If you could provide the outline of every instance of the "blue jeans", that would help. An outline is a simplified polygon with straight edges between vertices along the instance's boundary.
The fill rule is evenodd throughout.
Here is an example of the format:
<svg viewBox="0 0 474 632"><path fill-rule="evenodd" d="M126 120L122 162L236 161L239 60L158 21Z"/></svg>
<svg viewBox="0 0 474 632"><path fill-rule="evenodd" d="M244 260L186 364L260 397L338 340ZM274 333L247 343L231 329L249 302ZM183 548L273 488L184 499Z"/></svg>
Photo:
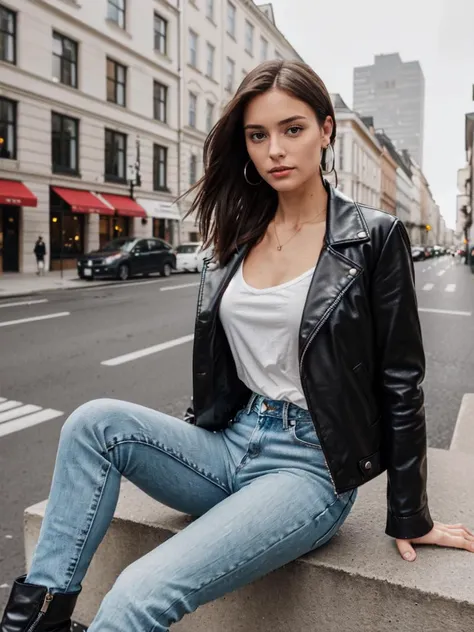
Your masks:
<svg viewBox="0 0 474 632"><path fill-rule="evenodd" d="M94 400L78 408L69 418L62 429L50 496L27 582L48 587L53 593L78 590L91 560L112 519L118 498L121 476L125 477L157 501L197 518L184 529L126 568L104 599L89 632L166 632L170 625L204 604L253 581L324 544L335 534L350 512L357 494L356 490L336 495L319 442L308 412L292 404L267 399L254 394L246 407L239 412L228 428L218 432L208 431L162 413L138 405L110 399Z"/></svg>

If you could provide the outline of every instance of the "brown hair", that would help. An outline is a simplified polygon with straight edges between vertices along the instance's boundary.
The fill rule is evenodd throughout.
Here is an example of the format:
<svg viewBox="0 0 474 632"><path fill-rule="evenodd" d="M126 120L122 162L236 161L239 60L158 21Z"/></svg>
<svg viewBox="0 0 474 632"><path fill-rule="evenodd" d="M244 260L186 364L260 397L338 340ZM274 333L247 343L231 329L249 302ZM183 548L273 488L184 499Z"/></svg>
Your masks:
<svg viewBox="0 0 474 632"><path fill-rule="evenodd" d="M214 255L221 265L225 265L237 247L248 242L255 243L263 236L268 225L276 212L278 196L275 190L263 180L258 186L251 186L244 180L244 168L249 158L245 141L243 118L245 107L254 97L276 87L307 103L314 111L321 126L329 115L334 123L330 144L335 142L336 128L334 109L328 92L322 80L308 65L298 61L275 60L262 63L249 73L244 79L218 121L209 134L204 145L204 175L187 193L198 190L186 217L196 211L197 222L206 248L213 245ZM251 181L259 182L260 177L251 163L248 169L248 176ZM325 155L323 151L322 164L324 169Z"/></svg>

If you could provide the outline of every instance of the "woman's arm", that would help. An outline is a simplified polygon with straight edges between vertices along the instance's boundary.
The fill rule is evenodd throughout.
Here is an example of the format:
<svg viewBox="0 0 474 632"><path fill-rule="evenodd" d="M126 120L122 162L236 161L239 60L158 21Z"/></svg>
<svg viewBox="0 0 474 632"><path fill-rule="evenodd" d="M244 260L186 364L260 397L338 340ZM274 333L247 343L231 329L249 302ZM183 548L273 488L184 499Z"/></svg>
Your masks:
<svg viewBox="0 0 474 632"><path fill-rule="evenodd" d="M431 530L433 525L429 510L426 490L427 474L427 458L426 431L423 390L421 386L425 371L425 361L414 280L414 270L411 255L409 237L403 224L397 219L392 226L376 266L372 281L372 300L376 337L378 369L380 373L379 383L382 389L382 399L385 448L388 460L388 478L387 497L388 505L386 533L394 538L415 538L423 536Z"/></svg>

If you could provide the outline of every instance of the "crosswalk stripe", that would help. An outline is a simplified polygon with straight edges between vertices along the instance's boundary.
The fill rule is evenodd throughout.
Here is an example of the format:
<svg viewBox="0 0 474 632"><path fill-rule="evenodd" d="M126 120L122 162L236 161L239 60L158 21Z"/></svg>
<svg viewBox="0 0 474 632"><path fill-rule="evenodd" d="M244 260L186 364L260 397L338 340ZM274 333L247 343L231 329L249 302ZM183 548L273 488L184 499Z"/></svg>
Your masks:
<svg viewBox="0 0 474 632"><path fill-rule="evenodd" d="M446 292L454 292L456 289L456 284L448 284L445 289Z"/></svg>
<svg viewBox="0 0 474 632"><path fill-rule="evenodd" d="M15 401L9 400L11 401L6 401L0 404L0 412L6 411L20 406L23 404L21 402Z"/></svg>
<svg viewBox="0 0 474 632"><path fill-rule="evenodd" d="M446 270L439 270L441 271L437 272L437 276L441 276L445 274Z"/></svg>
<svg viewBox="0 0 474 632"><path fill-rule="evenodd" d="M422 289L424 291L429 291L433 289L434 285L433 283L428 283L424 285Z"/></svg>
<svg viewBox="0 0 474 632"><path fill-rule="evenodd" d="M56 418L61 416L65 413L52 409L43 409L39 411L4 423L0 424L0 437L8 435Z"/></svg>
<svg viewBox="0 0 474 632"><path fill-rule="evenodd" d="M7 400L4 398L0 397L0 403L4 402Z"/></svg>
<svg viewBox="0 0 474 632"><path fill-rule="evenodd" d="M40 406L32 405L25 405L18 407L14 408L5 412L0 413L0 424L22 416L36 412L42 409Z"/></svg>

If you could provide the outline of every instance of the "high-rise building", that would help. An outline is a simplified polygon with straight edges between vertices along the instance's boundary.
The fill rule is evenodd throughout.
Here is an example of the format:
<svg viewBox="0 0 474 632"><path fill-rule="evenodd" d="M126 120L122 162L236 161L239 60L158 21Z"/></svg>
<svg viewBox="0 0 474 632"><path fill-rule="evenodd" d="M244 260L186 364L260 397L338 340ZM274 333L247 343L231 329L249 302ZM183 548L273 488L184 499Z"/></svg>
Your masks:
<svg viewBox="0 0 474 632"><path fill-rule="evenodd" d="M354 110L362 116L373 116L376 129L383 129L393 142L397 150L407 149L421 167L422 166L423 154L425 80L419 61L403 62L398 53L375 56L373 65L354 68L353 76Z"/></svg>

